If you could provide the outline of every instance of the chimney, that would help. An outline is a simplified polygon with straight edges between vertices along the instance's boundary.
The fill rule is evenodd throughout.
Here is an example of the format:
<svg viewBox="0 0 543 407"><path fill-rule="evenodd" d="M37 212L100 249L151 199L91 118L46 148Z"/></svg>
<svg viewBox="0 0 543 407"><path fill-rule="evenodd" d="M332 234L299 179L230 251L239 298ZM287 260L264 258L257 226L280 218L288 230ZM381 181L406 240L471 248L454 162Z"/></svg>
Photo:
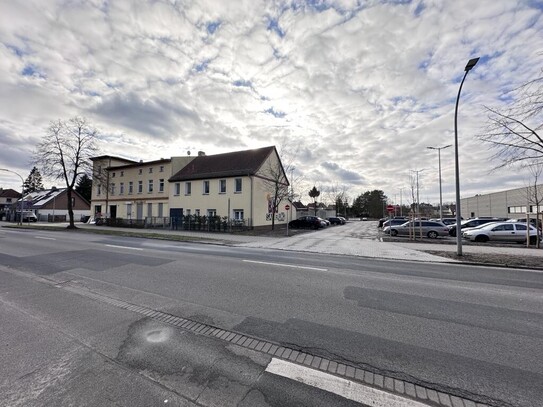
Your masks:
<svg viewBox="0 0 543 407"><path fill-rule="evenodd" d="M198 156L205 156L205 152L203 151L198 151Z"/></svg>

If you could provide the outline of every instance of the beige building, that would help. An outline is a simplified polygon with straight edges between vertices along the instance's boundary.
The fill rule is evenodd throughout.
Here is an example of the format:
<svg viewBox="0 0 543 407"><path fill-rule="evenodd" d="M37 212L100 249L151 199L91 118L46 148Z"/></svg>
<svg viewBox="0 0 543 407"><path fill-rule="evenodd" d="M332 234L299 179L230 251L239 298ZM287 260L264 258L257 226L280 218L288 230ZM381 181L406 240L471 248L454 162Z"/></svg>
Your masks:
<svg viewBox="0 0 543 407"><path fill-rule="evenodd" d="M176 226L188 216L220 217L224 219L240 221L249 226L271 225L273 216L275 216L275 224L285 223L287 219L284 208L287 203L286 198L277 203L277 212L272 216L274 189L277 184L283 192L288 186L288 181L275 147L262 148L208 156L201 152L195 157L175 157L148 162L137 162L113 156L93 157L94 171L91 211L99 216L143 222L147 225L175 222Z"/></svg>

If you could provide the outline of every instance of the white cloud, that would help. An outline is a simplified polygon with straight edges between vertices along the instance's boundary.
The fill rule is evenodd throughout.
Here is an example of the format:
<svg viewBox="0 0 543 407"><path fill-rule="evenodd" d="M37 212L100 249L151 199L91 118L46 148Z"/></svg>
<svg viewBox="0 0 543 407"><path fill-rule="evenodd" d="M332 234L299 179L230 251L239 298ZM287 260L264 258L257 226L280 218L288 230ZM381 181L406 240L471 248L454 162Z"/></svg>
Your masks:
<svg viewBox="0 0 543 407"><path fill-rule="evenodd" d="M437 157L424 147L452 144L454 104L465 62L471 57L482 56L480 64L471 72L463 90L459 116L462 191L464 196L524 184L524 176L501 171L488 176L490 151L473 137L484 127L485 115L481 105L500 106L509 101L500 95L537 76L543 64L540 41L543 23L538 3L485 0L390 2L377 0L360 3L354 0L312 2L296 1L201 1L107 2L97 1L3 2L0 18L0 136L0 166L14 169L26 176L31 168L24 160L51 120L79 115L87 116L108 136L107 153L145 160L183 153L188 149L205 151L209 154L288 142L297 153L296 170L311 183L348 186L352 197L368 189L379 188L392 197L408 186L410 169L423 169L424 197L438 201ZM454 166L452 148L442 152L444 199L454 200ZM4 176L0 181L11 186Z"/></svg>

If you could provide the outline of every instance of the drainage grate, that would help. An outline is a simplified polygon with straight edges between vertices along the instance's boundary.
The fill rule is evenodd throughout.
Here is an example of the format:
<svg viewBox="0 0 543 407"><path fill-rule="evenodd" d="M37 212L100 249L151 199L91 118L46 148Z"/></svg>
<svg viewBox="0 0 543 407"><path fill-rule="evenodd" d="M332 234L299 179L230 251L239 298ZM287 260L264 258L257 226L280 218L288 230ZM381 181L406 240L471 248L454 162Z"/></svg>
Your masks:
<svg viewBox="0 0 543 407"><path fill-rule="evenodd" d="M477 403L471 400L444 393L405 381L378 374L332 360L313 355L253 337L242 334L148 308L133 304L90 291L76 287L67 282L55 286L80 295L123 309L129 310L148 317L192 332L197 334L209 336L282 359L356 381L383 390L433 406L445 407L490 407L486 404Z"/></svg>

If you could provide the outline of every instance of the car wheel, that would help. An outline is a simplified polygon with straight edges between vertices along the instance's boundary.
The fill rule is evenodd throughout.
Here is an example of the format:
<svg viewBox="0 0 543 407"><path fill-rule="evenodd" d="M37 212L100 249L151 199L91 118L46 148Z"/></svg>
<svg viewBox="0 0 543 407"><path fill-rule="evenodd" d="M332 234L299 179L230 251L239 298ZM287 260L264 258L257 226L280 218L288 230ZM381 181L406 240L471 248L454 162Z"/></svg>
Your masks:
<svg viewBox="0 0 543 407"><path fill-rule="evenodd" d="M398 234L397 230L392 229L390 232L390 235L393 236L397 236Z"/></svg>
<svg viewBox="0 0 543 407"><path fill-rule="evenodd" d="M429 237L427 238L436 239L438 237L438 233L434 231L429 231L427 235Z"/></svg>
<svg viewBox="0 0 543 407"><path fill-rule="evenodd" d="M479 235L475 237L475 242L481 242L483 243L488 241L489 240L488 236L484 235Z"/></svg>

